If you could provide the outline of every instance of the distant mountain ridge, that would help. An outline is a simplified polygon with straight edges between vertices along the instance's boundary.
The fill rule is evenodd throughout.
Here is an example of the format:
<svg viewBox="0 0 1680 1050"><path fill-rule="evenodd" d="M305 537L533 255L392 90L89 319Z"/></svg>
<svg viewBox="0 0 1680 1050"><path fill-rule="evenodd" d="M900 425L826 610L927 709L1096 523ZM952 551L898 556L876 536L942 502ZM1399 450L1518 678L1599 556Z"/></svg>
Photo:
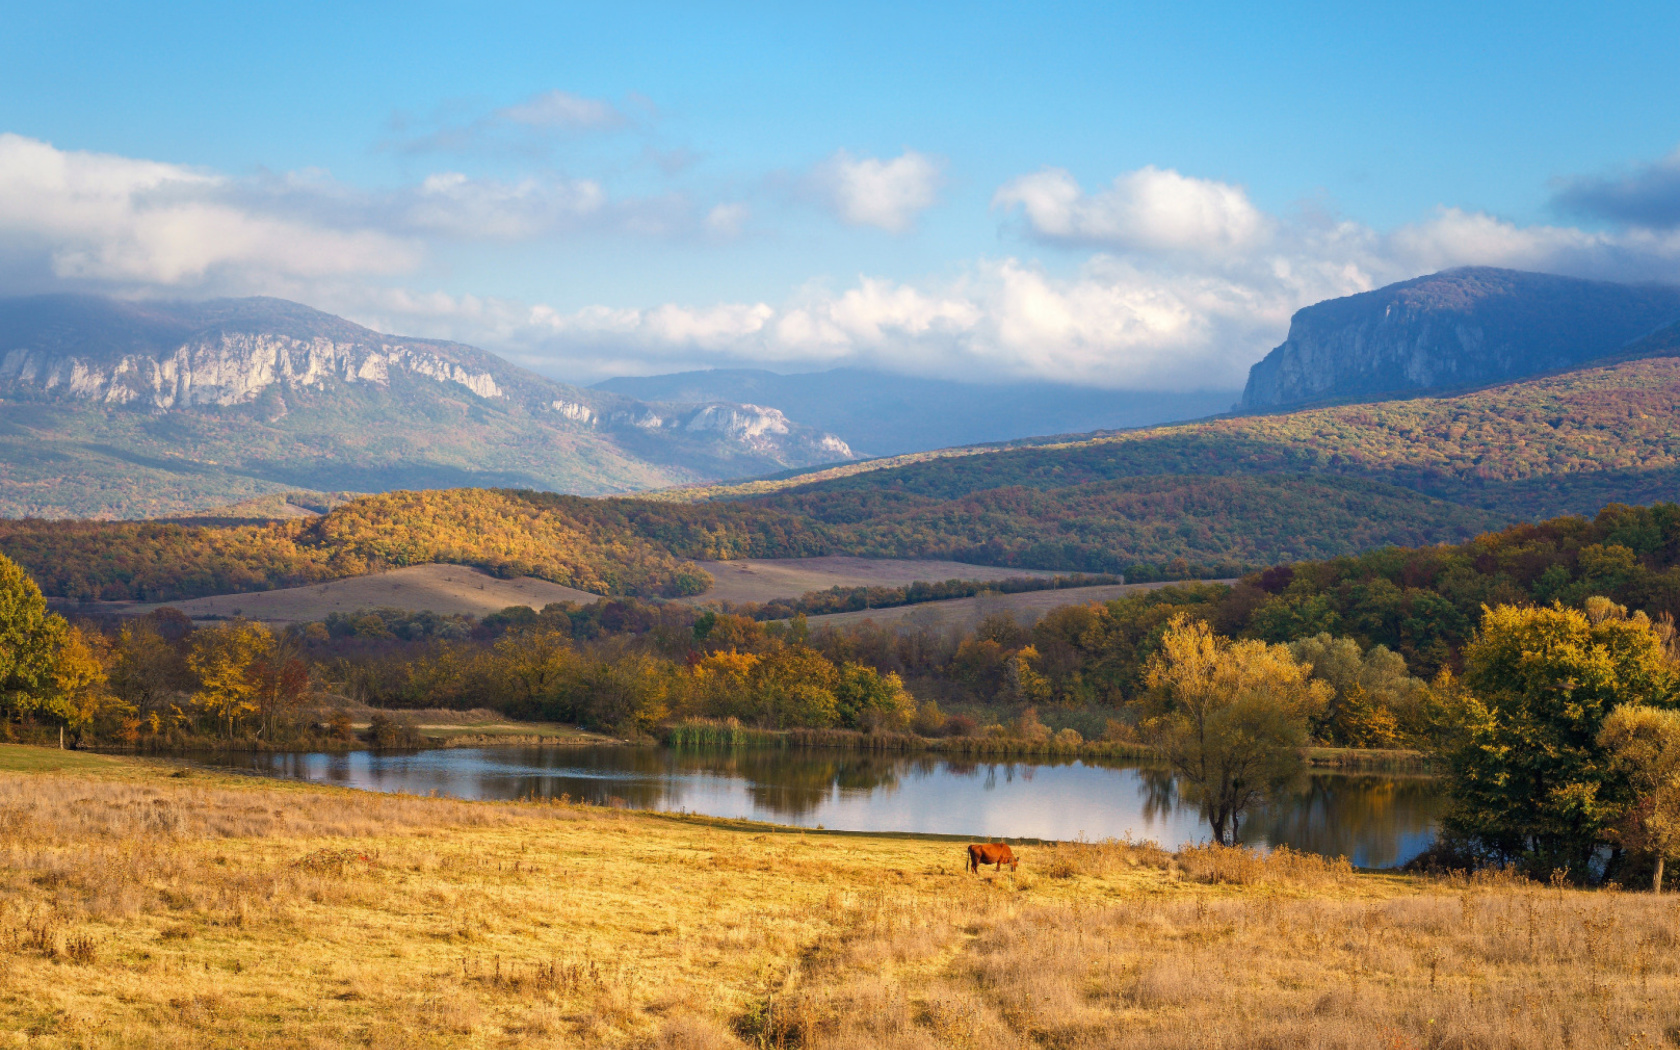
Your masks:
<svg viewBox="0 0 1680 1050"><path fill-rule="evenodd" d="M1629 285L1486 267L1467 266L1308 306L1294 314L1287 339L1253 366L1239 407L1248 412L1341 399L1372 399L1429 390L1476 387L1571 368L1610 354L1680 318L1680 288L1664 285Z"/></svg>
<svg viewBox="0 0 1680 1050"><path fill-rule="evenodd" d="M453 342L386 335L297 303L267 298L168 303L133 303L87 296L53 295L0 301L0 396L9 408L0 424L0 514L109 515L181 514L285 489L358 490L486 484L598 494L750 475L855 458L844 441L790 419L778 409L713 400L698 404L643 400L558 383L522 369L484 350Z"/></svg>
<svg viewBox="0 0 1680 1050"><path fill-rule="evenodd" d="M744 401L775 408L809 425L839 436L861 455L877 456L1036 437L1158 425L1228 412L1238 392L1224 389L1184 392L1101 390L1038 382L983 384L905 376L857 368L842 368L817 373L781 374L761 370L721 369L642 377L621 377L599 383L592 389L647 399L686 401Z"/></svg>

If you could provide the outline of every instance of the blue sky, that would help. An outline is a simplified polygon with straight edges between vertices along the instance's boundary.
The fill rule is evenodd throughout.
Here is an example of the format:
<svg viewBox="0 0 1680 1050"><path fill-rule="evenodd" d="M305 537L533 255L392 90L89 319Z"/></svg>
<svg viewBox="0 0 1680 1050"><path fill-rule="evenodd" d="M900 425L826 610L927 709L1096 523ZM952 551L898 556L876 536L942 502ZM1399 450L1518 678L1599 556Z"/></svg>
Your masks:
<svg viewBox="0 0 1680 1050"><path fill-rule="evenodd" d="M1680 280L1680 65L1672 61L1680 10L1672 5L1296 5L1284 13L1259 5L494 5L222 5L7 5L0 65L0 292L86 290L133 296L284 295L390 330L475 341L563 379L725 364L799 370L849 364L999 381L1026 376L1143 389L1235 385L1304 304L1452 265L1487 263L1619 279Z"/></svg>

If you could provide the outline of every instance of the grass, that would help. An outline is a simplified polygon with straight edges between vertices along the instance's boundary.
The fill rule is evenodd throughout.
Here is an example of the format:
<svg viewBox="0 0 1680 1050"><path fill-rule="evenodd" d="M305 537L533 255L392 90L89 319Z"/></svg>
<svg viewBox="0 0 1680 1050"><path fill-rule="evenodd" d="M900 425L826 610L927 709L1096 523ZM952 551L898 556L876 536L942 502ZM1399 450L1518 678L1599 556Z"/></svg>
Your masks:
<svg viewBox="0 0 1680 1050"><path fill-rule="evenodd" d="M1365 874L1317 857L1205 848L1170 854L1148 845L1112 842L1022 846L1019 872L964 874L961 843L899 836L835 835L554 803L465 803L224 776L110 757L74 769L24 747L0 747L0 1044L39 1047L455 1047L550 1046L892 1048L1089 1047L1659 1047L1680 1039L1680 898L1542 886L1501 877L1453 880Z"/></svg>

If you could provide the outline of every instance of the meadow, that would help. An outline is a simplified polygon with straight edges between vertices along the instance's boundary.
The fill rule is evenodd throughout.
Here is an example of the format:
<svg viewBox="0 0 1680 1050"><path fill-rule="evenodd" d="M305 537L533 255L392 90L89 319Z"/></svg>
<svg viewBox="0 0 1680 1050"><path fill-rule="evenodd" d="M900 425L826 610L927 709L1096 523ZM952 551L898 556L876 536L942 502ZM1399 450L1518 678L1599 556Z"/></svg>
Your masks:
<svg viewBox="0 0 1680 1050"><path fill-rule="evenodd" d="M1680 1043L1680 899L1484 876L1473 879L1362 873L1316 857L1206 847L1169 854L1144 843L1022 844L1019 871L964 873L961 841L812 832L556 803L466 803L227 777L139 760L0 746L0 1043L45 1047L367 1046L950 1047L1655 1047Z"/></svg>

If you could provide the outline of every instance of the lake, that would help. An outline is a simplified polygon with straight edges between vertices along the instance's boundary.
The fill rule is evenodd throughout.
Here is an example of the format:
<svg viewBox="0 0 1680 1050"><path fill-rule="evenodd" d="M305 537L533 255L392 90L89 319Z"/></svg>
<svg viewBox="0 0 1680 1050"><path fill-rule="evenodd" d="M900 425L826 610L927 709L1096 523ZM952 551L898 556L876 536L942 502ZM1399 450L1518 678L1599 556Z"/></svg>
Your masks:
<svg viewBox="0 0 1680 1050"><path fill-rule="evenodd" d="M857 831L894 831L1016 838L1151 838L1169 848L1207 840L1210 833L1194 807L1181 801L1174 779L1161 769L1127 762L976 760L937 754L894 755L836 750L770 749L680 749L601 746L556 748L516 747L444 749L417 752L249 753L194 756L201 765L373 790L484 799L567 797L592 803ZM1425 777L1315 772L1304 776L1284 800L1250 818L1242 831L1245 843L1347 856L1358 867L1397 867L1429 847L1444 801L1440 782Z"/></svg>

